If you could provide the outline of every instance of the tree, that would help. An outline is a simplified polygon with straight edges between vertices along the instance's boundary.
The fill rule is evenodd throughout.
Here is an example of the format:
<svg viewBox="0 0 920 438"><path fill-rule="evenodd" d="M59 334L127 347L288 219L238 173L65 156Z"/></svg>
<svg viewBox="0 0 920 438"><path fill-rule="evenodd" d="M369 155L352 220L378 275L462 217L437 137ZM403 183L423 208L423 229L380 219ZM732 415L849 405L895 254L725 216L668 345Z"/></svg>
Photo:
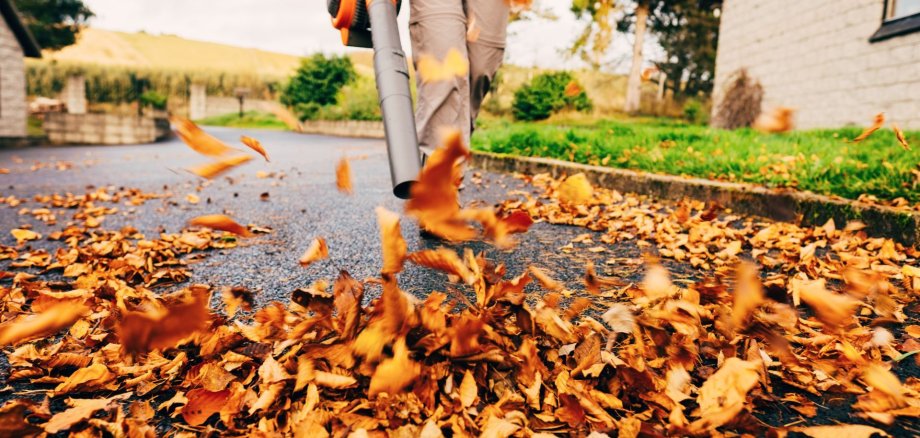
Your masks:
<svg viewBox="0 0 920 438"><path fill-rule="evenodd" d="M617 0L573 0L572 10L578 18L586 17L590 18L588 25L575 41L571 50L572 54L578 54L595 69L600 68L603 58L611 44L613 35L614 23L619 27L623 21L632 16L635 24L633 31L634 35L632 61L627 86L626 102L623 110L631 114L637 112L640 106L641 86L641 78L643 59L643 48L647 26L647 20L652 0L638 0L630 3L633 10L620 15L624 18L616 19L618 9Z"/></svg>
<svg viewBox="0 0 920 438"><path fill-rule="evenodd" d="M79 33L85 26L87 22L95 14L80 0L16 0L15 4L21 15L24 23L29 29L42 49L51 50L57 50L75 43Z"/></svg>
<svg viewBox="0 0 920 438"><path fill-rule="evenodd" d="M303 60L294 75L285 86L280 99L282 104L293 108L300 115L303 120L313 118L322 107L336 104L339 91L347 84L351 82L357 77L351 59L346 56L334 56L328 57L322 54L317 54Z"/></svg>

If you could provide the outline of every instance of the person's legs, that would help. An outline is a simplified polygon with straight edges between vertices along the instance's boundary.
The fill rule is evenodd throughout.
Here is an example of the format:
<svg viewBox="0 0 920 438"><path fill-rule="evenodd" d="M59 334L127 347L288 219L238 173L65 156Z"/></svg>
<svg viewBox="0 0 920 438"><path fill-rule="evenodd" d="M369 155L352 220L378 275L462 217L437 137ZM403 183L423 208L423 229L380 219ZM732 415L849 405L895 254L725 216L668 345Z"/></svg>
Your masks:
<svg viewBox="0 0 920 438"><path fill-rule="evenodd" d="M410 34L413 52L413 61L417 67L421 55L430 56L442 62L451 49L457 50L467 58L466 29L466 17L461 0L411 0ZM470 114L470 86L468 77L455 77L450 80L425 83L417 77L418 92L416 119L420 148L430 151L438 146L441 140L440 128L445 127L457 127L462 129L465 141L469 140ZM504 3L498 0L491 0L500 3Z"/></svg>
<svg viewBox="0 0 920 438"><path fill-rule="evenodd" d="M466 0L466 14L468 21L477 28L478 36L474 41L467 43L470 65L470 128L471 132L480 110L482 102L489 91L493 80L503 60L509 16L509 10L507 2L499 0Z"/></svg>

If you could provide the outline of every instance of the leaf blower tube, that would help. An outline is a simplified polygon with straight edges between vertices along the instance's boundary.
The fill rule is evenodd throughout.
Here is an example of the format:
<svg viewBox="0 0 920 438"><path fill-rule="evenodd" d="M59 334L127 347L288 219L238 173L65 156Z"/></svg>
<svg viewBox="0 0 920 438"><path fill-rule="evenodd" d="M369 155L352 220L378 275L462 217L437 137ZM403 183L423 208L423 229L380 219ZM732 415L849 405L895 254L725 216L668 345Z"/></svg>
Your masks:
<svg viewBox="0 0 920 438"><path fill-rule="evenodd" d="M333 18L333 25L341 30L343 42L348 46L373 47L376 82L385 132L394 195L402 199L409 199L411 187L422 169L409 81L409 72L405 53L402 49L397 23L397 17L400 0L352 0L327 0L328 9Z"/></svg>

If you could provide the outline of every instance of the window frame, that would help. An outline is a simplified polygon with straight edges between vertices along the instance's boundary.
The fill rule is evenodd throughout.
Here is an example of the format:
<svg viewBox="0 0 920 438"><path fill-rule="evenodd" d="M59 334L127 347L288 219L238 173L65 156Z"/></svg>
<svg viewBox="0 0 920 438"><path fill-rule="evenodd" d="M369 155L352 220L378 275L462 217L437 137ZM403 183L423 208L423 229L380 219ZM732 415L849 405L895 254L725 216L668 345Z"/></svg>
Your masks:
<svg viewBox="0 0 920 438"><path fill-rule="evenodd" d="M883 7L882 22L880 28L868 39L872 43L915 32L920 31L920 13L905 16L892 19L888 19L889 7L892 1L888 0L883 0Z"/></svg>

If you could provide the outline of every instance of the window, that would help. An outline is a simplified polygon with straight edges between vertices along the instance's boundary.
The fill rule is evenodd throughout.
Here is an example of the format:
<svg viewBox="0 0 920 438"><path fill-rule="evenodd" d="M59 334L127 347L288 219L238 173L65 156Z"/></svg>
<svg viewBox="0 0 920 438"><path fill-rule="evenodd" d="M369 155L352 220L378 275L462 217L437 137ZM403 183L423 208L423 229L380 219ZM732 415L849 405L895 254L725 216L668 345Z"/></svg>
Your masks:
<svg viewBox="0 0 920 438"><path fill-rule="evenodd" d="M920 0L887 0L885 21L887 21L901 18L920 13Z"/></svg>
<svg viewBox="0 0 920 438"><path fill-rule="evenodd" d="M902 35L913 32L920 31L920 0L883 0L884 8L882 23L881 27L870 37L870 42L875 42Z"/></svg>

